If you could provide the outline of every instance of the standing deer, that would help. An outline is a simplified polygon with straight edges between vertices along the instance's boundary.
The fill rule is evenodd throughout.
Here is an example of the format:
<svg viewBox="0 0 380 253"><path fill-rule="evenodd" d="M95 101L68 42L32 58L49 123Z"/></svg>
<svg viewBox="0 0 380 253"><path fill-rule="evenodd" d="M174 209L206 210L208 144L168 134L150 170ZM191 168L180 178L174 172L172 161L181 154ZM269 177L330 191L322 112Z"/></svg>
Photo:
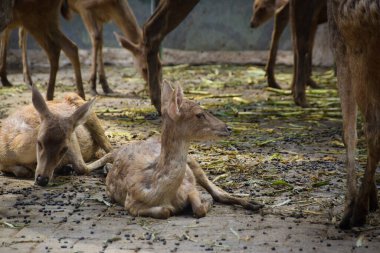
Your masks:
<svg viewBox="0 0 380 253"><path fill-rule="evenodd" d="M227 125L209 113L204 111L198 104L183 97L182 89L178 87L174 91L168 83L164 83L162 95L162 132L161 141L155 137L145 141L129 144L93 163L98 167L109 161L114 161L113 166L106 178L107 194L115 201L123 206L132 216L146 216L165 219L172 215L180 213L186 206L191 206L195 217L201 217L205 216L211 205L201 199L199 192L196 188L196 182L206 189L216 201L228 204L236 204L250 210L258 210L263 206L255 202L233 197L210 182L198 163L187 154L191 140L208 140L228 136L231 132Z"/></svg>
<svg viewBox="0 0 380 253"><path fill-rule="evenodd" d="M276 82L274 72L279 41L281 36L289 21L289 16L290 12L289 7L289 0L255 0L253 6L253 15L251 21L251 27L256 28L263 24L273 16L274 16L274 25L270 47L270 51L268 61L265 67L268 85L269 87L278 88L282 87ZM307 76L307 80L306 84L313 88L318 88L318 85L311 79L312 59L312 52L313 44L308 47L310 51L306 54L310 55L309 60L309 65L306 69L305 65L300 71L304 71L308 70ZM326 22L326 13L321 11L319 14L318 24ZM302 39L299 43L306 43ZM310 12L313 10L311 9L305 10ZM310 35L314 38L314 34ZM299 37L299 34L294 35ZM316 29L312 31L316 32ZM297 40L299 38L294 38Z"/></svg>
<svg viewBox="0 0 380 253"><path fill-rule="evenodd" d="M141 50L140 50L142 42L142 31L137 22L132 10L130 8L127 0L68 0L68 7L80 15L90 36L92 45L92 64L90 77L91 93L97 95L96 86L97 73L99 73L99 81L103 89L104 93L112 93L107 81L104 68L102 49L103 45L103 24L112 20L122 31L126 37L115 35L122 46L131 51L135 59L137 69L141 72L142 76L146 81L146 68L144 65L144 61L141 60L143 56ZM63 14L65 18L69 18L69 11Z"/></svg>
<svg viewBox="0 0 380 253"><path fill-rule="evenodd" d="M63 0L19 0L14 3L13 10L12 20L6 29L12 29L18 27L22 27L33 36L36 40L47 53L50 64L50 74L46 98L49 100L53 100L56 77L59 65L59 58L61 49L63 50L72 63L75 73L76 83L78 94L83 98L85 98L85 94L83 89L78 50L77 46L62 33L59 28L59 11L61 8ZM5 68L5 62L7 38L7 32L3 32L2 41L1 53L2 59L2 67Z"/></svg>
<svg viewBox="0 0 380 253"><path fill-rule="evenodd" d="M368 212L373 212L379 208L375 178L375 173L380 157L380 53L380 0L328 0L328 13L330 33L330 38L336 61L338 86L341 100L343 119L344 142L346 147L347 184L345 210L340 226L344 229L365 224ZM355 167L355 152L357 140L356 124L357 112L357 106L362 114L364 121L364 131L366 136L368 152L366 169L359 190L357 186L357 179Z"/></svg>
<svg viewBox="0 0 380 253"><path fill-rule="evenodd" d="M46 186L53 176L54 172L57 169L67 164L72 164L75 171L80 174L87 173L96 168L85 165L85 161L89 161L94 158L96 151L100 148L107 152L111 151L111 146L104 132L96 115L91 110L95 100L86 103L77 95L73 93L66 95L64 101L50 101L46 103L37 89L32 87L32 99L33 105L24 106L2 122L2 127L0 131L0 171L13 174L18 177L31 177L35 176L36 183L41 186Z"/></svg>

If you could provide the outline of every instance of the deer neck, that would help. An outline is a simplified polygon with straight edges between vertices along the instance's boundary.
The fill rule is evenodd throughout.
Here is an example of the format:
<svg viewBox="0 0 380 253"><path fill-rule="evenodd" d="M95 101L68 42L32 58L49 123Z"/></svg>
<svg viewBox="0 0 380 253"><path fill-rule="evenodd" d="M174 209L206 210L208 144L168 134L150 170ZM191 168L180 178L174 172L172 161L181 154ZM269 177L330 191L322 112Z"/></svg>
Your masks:
<svg viewBox="0 0 380 253"><path fill-rule="evenodd" d="M184 140L182 136L178 132L175 128L170 127L164 123L162 128L161 145L161 151L158 162L156 176L161 181L160 184L161 185L173 188L178 188L182 182L185 175L189 145L189 141ZM167 178L168 182L162 182Z"/></svg>

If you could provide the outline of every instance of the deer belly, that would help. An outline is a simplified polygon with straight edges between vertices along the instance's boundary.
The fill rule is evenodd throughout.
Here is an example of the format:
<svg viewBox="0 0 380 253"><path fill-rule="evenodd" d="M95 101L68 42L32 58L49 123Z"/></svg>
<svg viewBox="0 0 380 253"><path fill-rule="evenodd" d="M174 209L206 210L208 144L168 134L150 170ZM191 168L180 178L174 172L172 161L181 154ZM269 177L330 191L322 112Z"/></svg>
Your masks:
<svg viewBox="0 0 380 253"><path fill-rule="evenodd" d="M82 156L85 162L87 162L93 159L96 151L97 151L97 146L93 140L91 135L89 131L82 125L81 125L76 128L75 133L77 137L80 147Z"/></svg>

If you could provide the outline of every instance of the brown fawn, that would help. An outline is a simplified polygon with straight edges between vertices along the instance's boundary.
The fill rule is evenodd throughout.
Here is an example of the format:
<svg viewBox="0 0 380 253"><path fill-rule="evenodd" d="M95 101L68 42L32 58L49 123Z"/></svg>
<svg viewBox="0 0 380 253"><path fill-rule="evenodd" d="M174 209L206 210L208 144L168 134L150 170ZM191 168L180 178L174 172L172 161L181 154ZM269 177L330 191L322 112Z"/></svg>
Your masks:
<svg viewBox="0 0 380 253"><path fill-rule="evenodd" d="M101 148L108 153L112 148L96 115L91 109L95 100L86 102L74 93L67 94L63 101L53 101L45 102L42 96L34 86L32 89L32 99L33 105L28 105L21 108L2 122L2 127L0 131L0 171L13 174L18 177L31 177L35 176L36 184L42 186L46 186L53 176L55 170L67 164L72 164L74 170L79 174L87 173L96 168L84 164L94 158L96 152Z"/></svg>
<svg viewBox="0 0 380 253"><path fill-rule="evenodd" d="M377 165L380 159L380 51L380 4L379 0L329 0L328 13L330 32L330 39L334 51L337 69L337 77L342 109L343 121L344 141L346 149L347 187L344 214L340 224L341 228L347 229L353 226L360 226L365 224L368 212L373 212L379 208L375 175ZM362 114L364 121L364 130L367 141L368 154L366 167L360 188L357 187L357 179L355 167L355 152L357 140L356 124L357 112L357 106Z"/></svg>
<svg viewBox="0 0 380 253"><path fill-rule="evenodd" d="M4 79L6 64L6 48L10 29L21 27L31 34L45 51L46 51L50 65L50 74L46 98L49 100L53 100L57 72L59 65L59 58L61 49L63 50L73 65L78 93L83 98L85 98L85 94L83 89L78 50L77 46L63 34L59 28L59 12L62 6L63 0L20 0L14 2L12 19L1 36L1 51L0 56L2 57L0 67L0 72L3 84L6 86L11 84ZM23 59L23 64L26 65L26 60ZM27 82L31 82L30 75ZM20 39L25 44L25 39ZM21 33L25 36L25 32Z"/></svg>
<svg viewBox="0 0 380 253"><path fill-rule="evenodd" d="M216 201L228 204L236 204L250 210L258 210L263 206L252 201L236 198L211 183L198 163L188 155L190 141L195 140L201 141L229 136L232 132L227 125L209 113L203 110L198 104L183 97L182 89L179 87L173 90L169 83L164 82L162 94L162 132L161 141L157 138L151 138L145 141L129 144L93 163L97 167L102 165L109 161L113 161L113 167L109 172L106 179L107 193L112 200L122 205L132 216L146 216L165 219L182 211L186 206L191 206L193 212L196 217L204 217L211 207L210 202L202 200L196 186L196 181L209 192Z"/></svg>

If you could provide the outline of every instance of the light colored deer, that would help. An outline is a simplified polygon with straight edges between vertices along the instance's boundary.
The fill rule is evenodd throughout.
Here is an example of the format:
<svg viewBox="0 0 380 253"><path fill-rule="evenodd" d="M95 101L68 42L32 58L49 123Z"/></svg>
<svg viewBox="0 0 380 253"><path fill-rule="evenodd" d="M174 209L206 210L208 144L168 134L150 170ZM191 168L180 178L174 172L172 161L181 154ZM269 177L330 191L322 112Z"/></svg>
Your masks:
<svg viewBox="0 0 380 253"><path fill-rule="evenodd" d="M380 51L380 6L378 0L328 0L328 13L330 32L330 38L335 56L337 71L338 88L341 100L343 120L344 141L346 149L347 186L345 211L340 224L340 228L347 229L353 226L361 226L365 224L368 212L373 212L379 208L375 175L376 169L380 159ZM357 105L363 116L364 122L364 130L367 141L368 154L366 167L360 188L357 187L357 179L355 167L355 152L357 140L356 124L357 112Z"/></svg>
<svg viewBox="0 0 380 253"><path fill-rule="evenodd" d="M8 39L9 30L18 27L22 27L33 36L40 45L47 53L50 64L50 74L46 98L49 100L53 100L56 77L59 65L59 59L61 48L72 63L74 69L77 89L80 96L84 99L85 95L83 87L77 46L62 33L59 28L59 11L63 5L62 4L64 0L19 0L14 3L12 19L6 28L8 31L4 31L1 42L2 72L5 67L6 47Z"/></svg>
<svg viewBox="0 0 380 253"><path fill-rule="evenodd" d="M67 164L72 164L74 170L80 174L87 173L96 168L84 164L94 158L95 152L100 148L107 152L111 151L111 146L104 132L96 115L91 110L95 100L86 103L75 93L67 94L63 101L51 101L45 102L42 96L34 86L32 89L32 97L33 105L29 105L21 108L2 122L2 127L0 131L0 171L13 174L18 177L31 177L35 176L36 183L42 186L46 186L53 176L55 170Z"/></svg>
<svg viewBox="0 0 380 253"><path fill-rule="evenodd" d="M114 161L113 166L106 178L107 194L115 201L123 206L132 216L148 216L156 218L167 218L182 211L186 206L191 206L195 217L201 217L205 216L210 207L210 203L201 199L200 194L196 187L196 181L207 190L215 200L223 203L240 205L249 210L258 210L263 206L252 201L233 197L210 182L198 163L187 154L191 140L209 140L229 136L231 132L227 125L209 113L203 110L198 104L183 97L182 89L178 87L174 91L169 84L164 82L162 97L162 120L163 120L161 141L157 138L151 138L146 141L129 144L92 164L97 167L108 161Z"/></svg>
<svg viewBox="0 0 380 253"><path fill-rule="evenodd" d="M105 94L113 92L110 88L107 81L104 67L102 50L103 44L103 24L109 21L112 21L121 29L125 36L117 35L116 36L122 46L131 51L134 57L137 69L142 75L145 80L147 80L146 73L145 61L142 60L143 55L141 50L142 40L142 31L137 22L132 10L130 8L127 0L68 0L68 7L80 15L90 36L92 45L92 64L90 77L91 93L97 95L96 86L97 73L99 73L99 81ZM64 16L68 18L69 16L67 12Z"/></svg>

